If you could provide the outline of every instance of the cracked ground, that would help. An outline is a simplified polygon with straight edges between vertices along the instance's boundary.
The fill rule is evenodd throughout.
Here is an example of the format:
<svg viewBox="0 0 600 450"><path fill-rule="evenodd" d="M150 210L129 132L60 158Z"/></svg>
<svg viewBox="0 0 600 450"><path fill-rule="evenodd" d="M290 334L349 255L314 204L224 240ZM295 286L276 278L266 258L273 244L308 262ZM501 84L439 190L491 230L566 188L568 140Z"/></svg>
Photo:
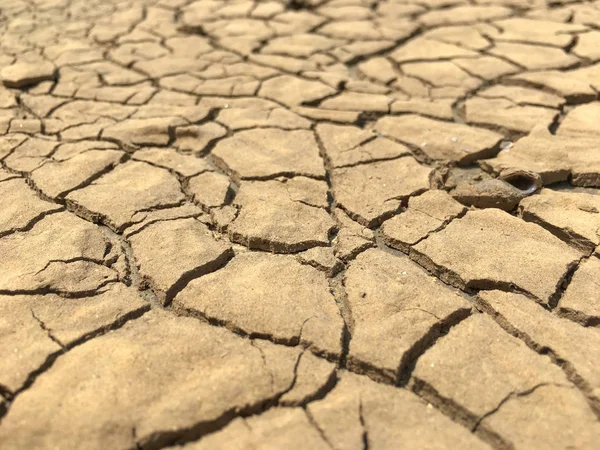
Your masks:
<svg viewBox="0 0 600 450"><path fill-rule="evenodd" d="M0 449L4 450L403 449L598 450L600 439L600 0L4 0L0 1Z"/></svg>

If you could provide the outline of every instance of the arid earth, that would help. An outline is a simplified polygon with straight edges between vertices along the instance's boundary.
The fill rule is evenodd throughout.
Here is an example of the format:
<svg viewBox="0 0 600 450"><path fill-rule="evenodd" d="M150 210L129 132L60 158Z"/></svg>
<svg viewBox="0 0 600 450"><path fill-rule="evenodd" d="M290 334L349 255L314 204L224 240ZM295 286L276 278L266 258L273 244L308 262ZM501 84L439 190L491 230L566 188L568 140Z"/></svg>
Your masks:
<svg viewBox="0 0 600 450"><path fill-rule="evenodd" d="M600 1L556 0L4 0L0 1L0 446L1 450L416 449L600 449Z"/></svg>

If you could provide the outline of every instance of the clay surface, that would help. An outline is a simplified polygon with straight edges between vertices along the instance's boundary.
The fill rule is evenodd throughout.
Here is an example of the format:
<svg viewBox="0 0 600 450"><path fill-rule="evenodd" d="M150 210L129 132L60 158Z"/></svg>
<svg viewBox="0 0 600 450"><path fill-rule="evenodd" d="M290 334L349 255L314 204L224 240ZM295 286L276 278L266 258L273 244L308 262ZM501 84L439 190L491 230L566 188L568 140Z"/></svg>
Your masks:
<svg viewBox="0 0 600 450"><path fill-rule="evenodd" d="M0 5L0 450L216 450L396 450L597 450L600 435L600 0L1 0Z"/></svg>

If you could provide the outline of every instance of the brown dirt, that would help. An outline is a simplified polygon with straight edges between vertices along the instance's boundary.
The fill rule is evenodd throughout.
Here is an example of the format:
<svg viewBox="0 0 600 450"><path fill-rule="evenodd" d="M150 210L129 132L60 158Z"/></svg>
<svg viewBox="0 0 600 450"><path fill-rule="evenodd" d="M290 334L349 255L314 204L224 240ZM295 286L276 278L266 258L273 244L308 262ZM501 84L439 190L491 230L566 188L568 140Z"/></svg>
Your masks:
<svg viewBox="0 0 600 450"><path fill-rule="evenodd" d="M600 439L600 0L3 0L0 4L0 444L1 450L57 449L209 450L219 449L393 449L596 450Z"/></svg>

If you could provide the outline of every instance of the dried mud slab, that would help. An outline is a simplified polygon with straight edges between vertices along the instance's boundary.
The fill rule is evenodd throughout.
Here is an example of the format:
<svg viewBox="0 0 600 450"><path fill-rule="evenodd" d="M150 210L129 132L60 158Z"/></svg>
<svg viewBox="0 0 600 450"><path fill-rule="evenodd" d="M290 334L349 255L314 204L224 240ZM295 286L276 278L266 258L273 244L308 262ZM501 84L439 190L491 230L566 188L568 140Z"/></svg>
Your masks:
<svg viewBox="0 0 600 450"><path fill-rule="evenodd" d="M519 205L520 216L525 220L537 223L574 247L586 253L591 253L600 243L600 196L578 192L555 191L550 189L543 189L539 194L523 199Z"/></svg>
<svg viewBox="0 0 600 450"><path fill-rule="evenodd" d="M338 273L343 268L343 264L341 262L335 255L331 248L321 247L315 247L300 253L296 255L297 260L303 264L309 265L316 268L321 271L325 272L328 276L332 276Z"/></svg>
<svg viewBox="0 0 600 450"><path fill-rule="evenodd" d="M239 208L238 216L228 227L228 233L232 241L239 243L253 249L260 249L280 253L298 252L312 247L329 245L329 235L336 225L325 209L327 205L327 183L304 177L295 177L291 179L282 179L259 182L242 182L233 204Z"/></svg>
<svg viewBox="0 0 600 450"><path fill-rule="evenodd" d="M471 57L477 56L477 53L471 50L465 49L455 45L418 37L412 40L405 45L392 52L389 56L398 63L402 63L411 61L428 60L435 60L444 58Z"/></svg>
<svg viewBox="0 0 600 450"><path fill-rule="evenodd" d="M331 393L324 399L309 404L307 410L329 443L337 448L362 449L366 439L369 448L379 449L394 448L399 441L410 448L422 448L441 449L462 448L485 449L490 448L467 430L453 422L435 409L430 407L415 395L409 391L373 382L367 378L343 372L340 380Z"/></svg>
<svg viewBox="0 0 600 450"><path fill-rule="evenodd" d="M49 215L34 225L31 230L19 232L3 237L0 241L0 251L4 256L0 261L0 293L33 293L60 292L78 294L94 291L107 283L119 279L118 272L110 268L109 253L112 244L95 225L66 212Z"/></svg>
<svg viewBox="0 0 600 450"><path fill-rule="evenodd" d="M456 217L464 215L466 208L457 202L448 194L444 191L438 190L432 190L424 193L419 196L410 198L406 211L384 222L381 228L381 233L386 244L405 253L409 252L411 246L426 238L430 234L440 229Z"/></svg>
<svg viewBox="0 0 600 450"><path fill-rule="evenodd" d="M348 364L352 370L366 373L375 378L396 382L418 354L441 334L443 328L469 315L471 306L465 299L426 273L407 258L401 258L373 248L364 252L350 263L344 278L349 308L352 312L353 326L349 349Z"/></svg>
<svg viewBox="0 0 600 450"><path fill-rule="evenodd" d="M491 131L459 124L438 121L414 115L409 114L397 117L384 117L377 122L375 129L383 134L416 147L429 158L436 160L454 161L460 164L467 164L482 158L488 158L495 155L498 145L502 139L501 135Z"/></svg>
<svg viewBox="0 0 600 450"><path fill-rule="evenodd" d="M162 311L153 311L113 332L101 336L73 349L59 358L50 369L38 378L33 386L17 397L1 424L0 437L6 448L68 448L77 447L81 449L142 447L157 448L173 441L180 432L201 435L235 416L236 412L259 410L262 404L281 395L292 385L295 364L299 356L299 350L264 343L256 344L238 337L223 329L217 329L191 318L178 318ZM36 418L35 423L28 420L33 414ZM39 409L41 403L48 407Z"/></svg>
<svg viewBox="0 0 600 450"><path fill-rule="evenodd" d="M1 321L0 326L1 345L0 384L14 393L22 388L34 374L44 367L51 358L60 355L63 351L90 337L122 322L140 315L149 309L150 305L142 300L133 288L127 288L119 283L113 283L100 293L83 299L74 299L64 298L54 294L38 295L30 295L0 296Z"/></svg>
<svg viewBox="0 0 600 450"><path fill-rule="evenodd" d="M308 443L306 448L327 448L362 449L366 440L370 448L383 449L401 442L416 448L434 448L445 449L463 445L476 449L490 448L462 428L454 424L438 412L430 408L413 394L387 386L378 384L358 376L345 372L336 386L326 399L313 402L304 410L297 408L291 409L273 408L258 416L237 419L223 429L196 442L183 446L187 450L194 450L236 448L277 448L298 445L299 439Z"/></svg>
<svg viewBox="0 0 600 450"><path fill-rule="evenodd" d="M32 192L23 179L14 178L3 180L0 184L0 196L3 200L3 206L0 212L0 236L6 235L16 231L23 230L31 226L51 212L55 212L60 210L62 206L47 202L42 200Z"/></svg>
<svg viewBox="0 0 600 450"><path fill-rule="evenodd" d="M600 133L597 128L597 124L600 119L600 102L596 102L578 106L568 113L560 125L557 134L563 136L572 136L593 137L600 138Z"/></svg>
<svg viewBox="0 0 600 450"><path fill-rule="evenodd" d="M364 111L384 113L389 112L389 106L392 101L390 97L384 95L380 95L372 93L350 92L344 92L335 97L329 98L320 104L323 108L331 110L354 111Z"/></svg>
<svg viewBox="0 0 600 450"><path fill-rule="evenodd" d="M135 146L139 146L168 145L170 138L170 130L177 126L185 125L186 121L182 118L178 117L167 117L133 118L102 128L102 138L112 141L116 141L124 145Z"/></svg>
<svg viewBox="0 0 600 450"><path fill-rule="evenodd" d="M524 105L520 105L503 98L486 98L472 97L465 102L465 120L471 124L502 130L508 130L512 132L527 133L539 126L550 126L558 115L558 110L545 107Z"/></svg>
<svg viewBox="0 0 600 450"><path fill-rule="evenodd" d="M168 169L173 171L184 177L192 177L213 170L206 160L187 155L183 155L177 152L173 149L165 148L145 148L134 152L133 159L146 162L150 164Z"/></svg>
<svg viewBox="0 0 600 450"><path fill-rule="evenodd" d="M311 126L311 122L304 118L286 109L278 107L265 108L253 107L241 108L221 110L218 116L218 121L226 125L229 129L236 130L260 127L275 127L283 129L309 129Z"/></svg>
<svg viewBox="0 0 600 450"><path fill-rule="evenodd" d="M304 103L315 101L334 94L336 90L318 81L310 81L287 75L283 75L269 79L263 83L258 95L282 103L287 106L298 106Z"/></svg>
<svg viewBox="0 0 600 450"><path fill-rule="evenodd" d="M579 60L575 56L565 53L562 49L536 45L506 42L495 43L493 48L488 51L493 55L502 58L526 68L528 70L545 70L567 68L576 64Z"/></svg>
<svg viewBox="0 0 600 450"><path fill-rule="evenodd" d="M129 238L138 233L152 224L164 221L188 218L195 218L205 224L209 223L208 216L200 207L190 203L185 203L180 206L164 209L160 209L138 212L133 217L134 222L131 226L127 227L123 233L124 237Z"/></svg>
<svg viewBox="0 0 600 450"><path fill-rule="evenodd" d="M46 161L48 157L55 152L59 145L59 142L51 138L39 138L35 137L25 138L20 137L18 138L4 138L3 146L6 146L6 154L3 159L3 166L13 171L25 174L32 171L37 168Z"/></svg>
<svg viewBox="0 0 600 450"><path fill-rule="evenodd" d="M475 314L454 327L419 359L414 370L415 388L431 401L441 401L455 410L459 420L482 435L492 435L498 441L510 445L514 439L543 437L549 448L562 448L570 442L578 442L577 448L590 448L600 430L596 417L582 395L567 379L563 371L546 356L539 355L529 348L520 340L509 335L487 315ZM557 405L564 401L571 414L562 417L563 412L557 413ZM555 422L560 417L569 430L566 434ZM527 422L526 426L514 426L514 416ZM543 388L545 393L540 400L532 400L540 395ZM535 403L535 413L528 406ZM507 414L504 408L511 410L512 415ZM466 384L461 380L470 380Z"/></svg>
<svg viewBox="0 0 600 450"><path fill-rule="evenodd" d="M530 347L543 354L550 354L553 358L563 369L571 381L576 384L586 396L590 405L598 415L600 408L600 374L597 369L600 344L600 332L597 328L584 327L565 318L560 318L542 308L522 295L497 291L479 293L483 309L490 314L509 332L523 339ZM585 342L585 347L580 343Z"/></svg>
<svg viewBox="0 0 600 450"><path fill-rule="evenodd" d="M198 154L204 154L210 146L218 139L223 137L227 134L227 130L222 126L215 122L208 122L202 125L194 125L177 127L175 130L175 140L172 145L182 152Z"/></svg>
<svg viewBox="0 0 600 450"><path fill-rule="evenodd" d="M51 63L47 61L33 61L17 60L14 64L4 67L0 72L0 77L4 86L12 88L22 88L37 84L43 81L52 80L56 72L56 67Z"/></svg>
<svg viewBox="0 0 600 450"><path fill-rule="evenodd" d="M600 33L597 31L589 31L582 34L575 45L573 49L573 53L579 57L586 58L593 61L600 61L600 52L598 49L597 45L600 40Z"/></svg>
<svg viewBox="0 0 600 450"><path fill-rule="evenodd" d="M577 269L558 304L558 312L564 316L572 319L586 325L596 325L600 324L600 261L598 257L591 257L590 259L581 263Z"/></svg>
<svg viewBox="0 0 600 450"><path fill-rule="evenodd" d="M301 408L275 408L270 409L258 416L253 416L246 418L237 418L223 429L209 435L197 442L187 444L182 447L169 447L170 450L180 449L191 450L211 450L215 449L240 450L252 448L293 448L300 442L307 448L318 450L332 449L329 444L311 422L305 411Z"/></svg>
<svg viewBox="0 0 600 450"><path fill-rule="evenodd" d="M193 196L194 202L208 208L221 206L225 204L230 193L231 183L228 177L216 172L205 172L190 179L187 186L187 192Z"/></svg>
<svg viewBox="0 0 600 450"><path fill-rule="evenodd" d="M293 131L282 130L274 128L259 129L240 131L233 136L217 143L212 153L215 162L236 179L266 179L281 176L290 176L301 175L316 178L324 178L325 173L315 138L312 132L303 130Z"/></svg>
<svg viewBox="0 0 600 450"><path fill-rule="evenodd" d="M568 447L593 450L597 445L597 441L600 431L597 417L592 413L581 394L573 388L568 387L548 385L539 387L527 395L511 397L492 415L482 421L482 427L488 426L496 430L503 435L510 436L510 442L517 448L533 448L562 449Z"/></svg>
<svg viewBox="0 0 600 450"><path fill-rule="evenodd" d="M133 222L133 218L136 213L151 209L177 205L183 201L184 197L177 179L166 170L161 168L157 168L141 162L132 161L119 166L112 171L82 189L70 193L66 198L68 205L86 218L96 221L102 221L116 231L121 231Z"/></svg>
<svg viewBox="0 0 600 450"><path fill-rule="evenodd" d="M12 179L20 178L20 176L18 174L12 173L8 171L1 169L0 170L0 182L3 182Z"/></svg>
<svg viewBox="0 0 600 450"><path fill-rule="evenodd" d="M295 381L292 387L279 398L278 404L287 406L304 405L315 399L323 397L337 382L337 368L335 364L313 354L308 351L303 351L299 358L295 370Z"/></svg>
<svg viewBox="0 0 600 450"><path fill-rule="evenodd" d="M526 42L534 44L546 44L549 46L562 48L572 43L571 33L581 32L587 30L585 26L575 23L561 23L557 21L538 19L534 20L524 17L513 17L494 22L504 31L497 37L503 41L518 42Z"/></svg>
<svg viewBox="0 0 600 450"><path fill-rule="evenodd" d="M600 185L600 153L589 150L598 148L600 140L591 136L574 138L563 136L553 136L546 132L536 132L518 140L511 148L500 152L496 158L482 161L482 165L486 170L499 173L507 169L527 170L538 173L541 177L544 185L562 181L570 180L574 185L595 187Z"/></svg>
<svg viewBox="0 0 600 450"><path fill-rule="evenodd" d="M331 178L334 194L338 203L354 220L367 227L372 227L377 225L397 211L401 205L412 195L418 194L428 189L430 169L417 163L414 158L407 156L389 161L376 162L369 164L363 164L346 168L334 169Z"/></svg>
<svg viewBox="0 0 600 450"><path fill-rule="evenodd" d="M354 221L340 208L335 208L334 215L340 228L332 241L334 253L337 257L344 261L348 261L353 259L363 251L375 245L375 233L370 229Z"/></svg>
<svg viewBox="0 0 600 450"><path fill-rule="evenodd" d="M326 154L333 168L356 165L356 164L396 158L401 156L410 155L409 148L385 138L379 137L372 132L355 127L329 124L317 124L316 132L323 145Z"/></svg>
<svg viewBox="0 0 600 450"><path fill-rule="evenodd" d="M459 2L450 2L451 6L455 3L459 5L439 10L434 10L426 13L421 16L420 21L425 24L430 25L452 25L464 23L472 23L494 19L498 19L509 16L512 11L507 7L499 5L460 5ZM429 4L435 5L437 2L426 2Z"/></svg>
<svg viewBox="0 0 600 450"><path fill-rule="evenodd" d="M343 322L325 276L315 268L301 264L292 256L255 253L241 253L233 258L223 269L192 281L174 298L174 307L246 335L267 338L276 342L292 345L302 344L316 353L335 358L340 354Z"/></svg>
<svg viewBox="0 0 600 450"><path fill-rule="evenodd" d="M442 61L435 61L413 62L404 64L400 67L404 73L409 76L423 81L428 85L432 86L431 91L431 96L435 98L443 98L452 97L459 98L472 91L475 90L483 84L482 80L471 75L450 61L440 60Z"/></svg>
<svg viewBox="0 0 600 450"><path fill-rule="evenodd" d="M453 116L452 105L452 100L447 98L437 99L422 98L416 97L409 100L398 100L392 103L390 107L391 113L413 113L445 120L451 120Z"/></svg>
<svg viewBox="0 0 600 450"><path fill-rule="evenodd" d="M548 304L555 299L557 290L570 270L582 255L544 229L534 224L527 223L495 208L468 212L464 217L453 221L446 228L415 245L411 250L412 258L445 281L462 289L473 289L516 288L535 296L540 302Z"/></svg>
<svg viewBox="0 0 600 450"><path fill-rule="evenodd" d="M121 151L106 149L100 150L87 150L63 160L56 160L57 155L55 154L53 159L46 162L31 173L30 179L34 186L38 190L46 197L54 199L63 197L68 193L73 190L83 186L91 180L100 176L111 169L121 161L124 155Z"/></svg>
<svg viewBox="0 0 600 450"><path fill-rule="evenodd" d="M520 82L525 82L534 86L545 88L554 92L563 97L569 103L581 103L590 101L596 99L597 95L589 83L575 77L570 72L552 71L537 71L518 74L509 78L512 80L517 80Z"/></svg>
<svg viewBox="0 0 600 450"><path fill-rule="evenodd" d="M216 270L226 263L233 255L230 245L226 242L216 240L212 232L203 224L193 218L183 218L176 220L168 220L151 223L136 234L130 237L130 241L134 257L137 264L142 283L152 288L162 302L170 302L175 294L192 279Z"/></svg>
<svg viewBox="0 0 600 450"><path fill-rule="evenodd" d="M550 92L519 86L502 85L498 84L490 87L477 93L478 97L486 99L504 99L509 101L516 105L523 106L531 106L551 108L557 109L565 104L565 100L561 96Z"/></svg>

